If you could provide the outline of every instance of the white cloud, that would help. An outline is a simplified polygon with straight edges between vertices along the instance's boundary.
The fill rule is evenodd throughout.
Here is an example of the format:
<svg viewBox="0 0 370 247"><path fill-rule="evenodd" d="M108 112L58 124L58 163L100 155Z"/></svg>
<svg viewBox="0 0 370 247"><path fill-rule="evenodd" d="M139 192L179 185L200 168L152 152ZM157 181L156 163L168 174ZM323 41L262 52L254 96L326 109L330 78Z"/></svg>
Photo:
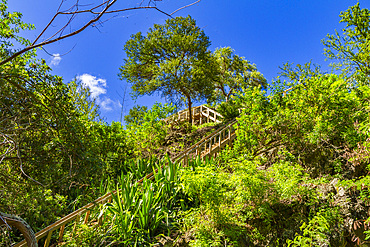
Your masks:
<svg viewBox="0 0 370 247"><path fill-rule="evenodd" d="M55 54L54 53L50 64L53 66L55 66L59 65L59 64L62 59L59 53Z"/></svg>
<svg viewBox="0 0 370 247"><path fill-rule="evenodd" d="M105 79L98 78L89 74L84 74L76 77L78 78L76 79L81 80L82 85L88 88L89 88L91 95L92 98L96 99L96 103L100 106L102 110L107 111L112 111L112 110L120 108L121 106L120 102L118 100L114 101L107 96L101 97L107 93L106 86L107 88L107 84Z"/></svg>
<svg viewBox="0 0 370 247"><path fill-rule="evenodd" d="M96 99L97 98L102 94L106 94L106 80L97 78L94 76L88 74L84 74L82 75L77 77L78 80L82 80L81 81L84 86L89 88L91 93L91 97Z"/></svg>
<svg viewBox="0 0 370 247"><path fill-rule="evenodd" d="M103 100L99 99L98 98L97 102L103 110L108 111L112 111L114 109L120 108L122 106L118 100L117 101L113 101L113 100L105 96Z"/></svg>

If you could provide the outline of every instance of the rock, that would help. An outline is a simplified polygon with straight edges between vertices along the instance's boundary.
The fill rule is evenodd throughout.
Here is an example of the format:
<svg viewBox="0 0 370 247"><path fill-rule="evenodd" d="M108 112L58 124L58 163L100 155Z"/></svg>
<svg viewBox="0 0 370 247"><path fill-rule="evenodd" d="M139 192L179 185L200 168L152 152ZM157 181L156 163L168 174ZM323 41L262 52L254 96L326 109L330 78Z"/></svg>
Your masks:
<svg viewBox="0 0 370 247"><path fill-rule="evenodd" d="M343 197L345 194L345 189L343 187L339 187L337 192L338 194L338 196Z"/></svg>

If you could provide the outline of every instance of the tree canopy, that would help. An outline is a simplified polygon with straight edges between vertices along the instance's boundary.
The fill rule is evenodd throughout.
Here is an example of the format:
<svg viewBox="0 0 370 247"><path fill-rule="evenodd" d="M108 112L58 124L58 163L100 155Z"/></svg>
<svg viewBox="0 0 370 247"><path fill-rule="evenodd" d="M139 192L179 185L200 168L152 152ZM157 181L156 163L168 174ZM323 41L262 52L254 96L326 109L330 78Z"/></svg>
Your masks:
<svg viewBox="0 0 370 247"><path fill-rule="evenodd" d="M124 60L124 64L120 69L120 78L125 79L132 84L132 88L135 96L150 95L157 93L177 106L182 106L185 101L189 109L190 120L191 122L191 107L194 102L205 100L212 95L214 88L213 79L216 74L216 65L208 48L211 43L203 30L196 26L196 21L189 16L168 19L164 25L154 25L145 36L140 32L131 36L131 39L124 46L127 56Z"/></svg>
<svg viewBox="0 0 370 247"><path fill-rule="evenodd" d="M235 95L237 92L241 92L243 87L250 86L260 86L266 87L267 85L266 80L262 74L257 70L255 65L246 60L246 59L235 54L232 48L227 47L216 49L213 55L215 58L219 67L218 76L214 79L216 79L215 84L216 89L215 94L215 100L218 101L225 100L226 102L229 101L231 95Z"/></svg>
<svg viewBox="0 0 370 247"><path fill-rule="evenodd" d="M129 125L133 123L139 124L143 122L144 120L145 113L147 113L148 109L146 106L135 105L132 109L129 110L129 114L127 114L124 118L126 125Z"/></svg>
<svg viewBox="0 0 370 247"><path fill-rule="evenodd" d="M363 75L367 77L367 83L369 83L370 71L370 12L367 8L361 9L359 2L355 5L350 7L345 11L341 12L340 16L341 18L340 22L346 23L341 35L337 30L333 35L328 34L326 40L323 40L323 43L326 47L325 54L329 59L333 59L340 62L334 64L334 67L341 69L344 75L351 75L355 73L358 75Z"/></svg>

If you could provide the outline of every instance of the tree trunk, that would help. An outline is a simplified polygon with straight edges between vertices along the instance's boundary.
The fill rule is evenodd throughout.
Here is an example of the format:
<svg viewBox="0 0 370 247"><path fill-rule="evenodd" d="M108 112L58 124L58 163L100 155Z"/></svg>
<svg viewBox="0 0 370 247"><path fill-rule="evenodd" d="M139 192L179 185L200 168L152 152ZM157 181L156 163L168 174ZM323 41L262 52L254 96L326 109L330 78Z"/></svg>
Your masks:
<svg viewBox="0 0 370 247"><path fill-rule="evenodd" d="M192 116L193 118L192 113L192 103L190 97L188 97L188 104L189 118L189 123L192 124Z"/></svg>
<svg viewBox="0 0 370 247"><path fill-rule="evenodd" d="M226 94L225 99L225 100L227 103L232 93L232 89L233 90L231 87L228 94Z"/></svg>
<svg viewBox="0 0 370 247"><path fill-rule="evenodd" d="M38 245L37 240L35 236L35 234L31 227L22 219L16 216L0 212L0 226L3 225L8 225L6 226L17 228L21 234L22 234L26 241L28 247L37 247Z"/></svg>

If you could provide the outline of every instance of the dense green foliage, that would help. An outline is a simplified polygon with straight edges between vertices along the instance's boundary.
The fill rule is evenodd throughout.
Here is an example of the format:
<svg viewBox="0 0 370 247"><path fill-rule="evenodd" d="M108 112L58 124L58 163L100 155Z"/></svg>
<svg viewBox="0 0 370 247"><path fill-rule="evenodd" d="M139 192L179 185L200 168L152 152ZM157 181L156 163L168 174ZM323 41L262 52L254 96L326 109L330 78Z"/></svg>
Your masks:
<svg viewBox="0 0 370 247"><path fill-rule="evenodd" d="M142 120L142 123L138 122L138 123L133 122L127 126L127 131L129 136L129 140L135 144L135 155L142 157L143 156L150 157L160 147L164 140L167 134L167 130L165 121L160 121L169 115L174 112L174 106L170 105L155 104L152 108L146 112Z"/></svg>
<svg viewBox="0 0 370 247"><path fill-rule="evenodd" d="M127 114L124 118L124 120L127 126L128 125L135 123L143 123L143 119L145 114L148 110L146 106L142 106L136 105L131 109L129 110L129 114Z"/></svg>
<svg viewBox="0 0 370 247"><path fill-rule="evenodd" d="M68 87L62 83L61 77L50 75L50 69L44 62L36 60L34 50L16 58L0 68L0 84L1 92L0 103L1 115L0 136L4 145L0 146L1 151L0 184L1 189L0 210L11 213L16 213L31 220L39 225L46 224L55 219L65 205L63 196L56 194L65 191L66 184L70 182L73 174L77 173L87 164L87 160L78 166L71 166L81 154L81 123L75 111L72 101L68 96ZM2 10L1 15L2 30L1 37L1 59L5 59L14 52L13 46L16 42L27 43L28 41L16 35L22 29L33 27L22 23L20 13L6 13L6 1L0 4ZM32 206L28 206L31 198L34 202ZM46 221L42 212L49 215ZM76 131L66 131L66 129L73 129ZM54 205L54 209L48 207Z"/></svg>
<svg viewBox="0 0 370 247"><path fill-rule="evenodd" d="M106 245L110 243L118 244L128 246L141 245L157 235L161 228L169 227L169 222L172 217L172 210L175 206L174 202L178 191L176 179L177 179L176 173L178 168L175 164L170 163L168 168L159 170L155 175L155 182L148 180L144 180L142 185L134 182L140 178L140 174L129 173L128 175L121 175L117 184L118 185L108 184L120 191L113 196L112 202L106 204L94 213L104 215L105 221L98 233L89 231L88 226L82 225L74 232L70 232L67 237L67 246L77 246ZM149 161L141 163L148 167L142 171L146 173L162 165L162 162ZM167 220L167 225L162 222L165 217Z"/></svg>
<svg viewBox="0 0 370 247"><path fill-rule="evenodd" d="M1 140L0 151L0 211L19 215L31 224L36 231L48 225L67 213L97 197L99 192L96 188L108 177L127 172L129 168L126 163L140 154L146 148L139 143L150 145L158 144L165 134L165 130L159 127L161 123L160 119L166 116L166 110L158 106L156 110L150 111L142 118L148 123L141 126L130 125L130 130L124 130L120 123L105 124L100 120L98 107L91 98L89 90L76 82L64 83L61 77L53 75L44 60L38 60L35 51L29 51L0 67L0 86L1 90L0 105L0 136ZM13 48L17 41L23 43L28 41L16 35L22 29L32 28L33 26L21 23L21 13L7 13L5 1L0 4L1 10L1 60L16 52ZM151 129L143 129L150 125Z"/></svg>
<svg viewBox="0 0 370 247"><path fill-rule="evenodd" d="M266 87L267 85L266 80L261 73L257 71L256 66L243 58L235 54L233 50L229 47L222 48L216 49L213 55L219 67L218 75L215 81L215 87L214 100L220 102L224 101L228 102L231 96L235 96L239 92L241 91L243 87L252 86L261 86ZM212 100L212 97L207 100Z"/></svg>
<svg viewBox="0 0 370 247"><path fill-rule="evenodd" d="M0 211L20 215L38 230L96 197L109 191L118 190L111 201L94 209L90 218L101 219L88 225L67 226L63 246L149 246L153 244L176 246L351 246L368 244L370 236L370 131L370 96L368 62L369 10L360 8L358 4L341 13L342 21L347 24L343 34L329 35L325 44L328 57L338 59L336 67L342 69L339 74L325 73L310 63L296 66L284 64L280 77L269 86L269 95L259 85L265 86L265 80L252 64L234 54L231 48L218 49L212 56L208 49L210 42L190 17L169 19L165 25L155 25L145 37L138 33L124 46L129 56L121 70L121 77L128 79L137 95L159 92L177 102L178 98L185 97L190 108L193 101L206 97L226 100L217 105L217 110L223 114L226 121L236 118L236 138L232 146L224 149L216 158L209 160L193 159L184 167L172 162L166 154L173 155L207 134L208 128L200 137L195 134L203 128L185 124L161 121L175 112L173 105L155 104L151 109L135 106L126 118L126 127L116 122L107 125L100 119L98 107L90 96L89 90L75 81L64 83L62 78L54 75L44 61L37 59L34 51L23 54L0 68ZM14 53L13 44L28 41L16 35L21 30L33 27L22 23L20 13L7 13L5 0L0 5L1 60ZM145 179L141 185L135 182L151 171L155 172L153 180ZM203 80L214 69L217 76ZM190 96L190 89L198 93Z"/></svg>

